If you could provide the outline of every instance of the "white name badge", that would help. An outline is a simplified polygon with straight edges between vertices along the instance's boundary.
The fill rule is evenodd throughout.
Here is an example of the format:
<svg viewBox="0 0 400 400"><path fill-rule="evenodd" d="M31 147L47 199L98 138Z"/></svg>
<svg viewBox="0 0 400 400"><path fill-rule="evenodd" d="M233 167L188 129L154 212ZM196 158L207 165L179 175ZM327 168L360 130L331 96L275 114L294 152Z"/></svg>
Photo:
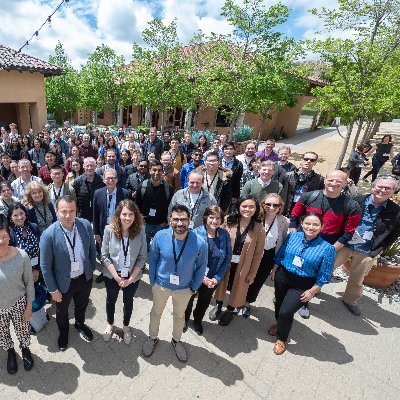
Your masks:
<svg viewBox="0 0 400 400"><path fill-rule="evenodd" d="M73 262L71 262L71 266L72 272L79 272L80 268L79 266L79 262L77 261Z"/></svg>
<svg viewBox="0 0 400 400"><path fill-rule="evenodd" d="M388 157L391 155L388 153L384 153L383 155L384 157Z"/></svg>
<svg viewBox="0 0 400 400"><path fill-rule="evenodd" d="M348 244L352 245L361 244L365 243L365 240L361 237L357 231L355 231L351 239L348 243Z"/></svg>
<svg viewBox="0 0 400 400"><path fill-rule="evenodd" d="M205 271L205 276L207 276L209 272L209 268L207 267Z"/></svg>
<svg viewBox="0 0 400 400"><path fill-rule="evenodd" d="M359 169L360 168L364 167L364 163L359 163L361 164L358 164Z"/></svg>
<svg viewBox="0 0 400 400"><path fill-rule="evenodd" d="M149 212L149 216L153 217L156 216L156 209L150 208Z"/></svg>
<svg viewBox="0 0 400 400"><path fill-rule="evenodd" d="M366 231L365 233L364 231L363 238L365 240L372 240L373 234L373 232L371 231Z"/></svg>
<svg viewBox="0 0 400 400"><path fill-rule="evenodd" d="M38 257L35 257L31 258L31 266L33 267L38 265Z"/></svg>
<svg viewBox="0 0 400 400"><path fill-rule="evenodd" d="M302 268L303 264L303 260L298 256L295 256L293 260L293 265L294 265L299 268Z"/></svg>
<svg viewBox="0 0 400 400"><path fill-rule="evenodd" d="M130 268L122 268L120 274L121 274L121 278L128 278L130 270L128 269Z"/></svg>
<svg viewBox="0 0 400 400"><path fill-rule="evenodd" d="M194 223L192 220L189 224L189 229L194 229Z"/></svg>
<svg viewBox="0 0 400 400"><path fill-rule="evenodd" d="M170 283L174 285L179 285L179 276L175 275L170 275Z"/></svg>
<svg viewBox="0 0 400 400"><path fill-rule="evenodd" d="M232 254L232 257L231 262L234 263L239 263L240 259L240 255Z"/></svg>

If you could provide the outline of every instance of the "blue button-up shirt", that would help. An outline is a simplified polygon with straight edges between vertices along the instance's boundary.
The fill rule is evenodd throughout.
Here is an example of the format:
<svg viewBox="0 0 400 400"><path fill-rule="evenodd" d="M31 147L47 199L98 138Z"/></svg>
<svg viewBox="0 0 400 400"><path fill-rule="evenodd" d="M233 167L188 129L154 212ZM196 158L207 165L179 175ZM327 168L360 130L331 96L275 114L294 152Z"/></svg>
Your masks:
<svg viewBox="0 0 400 400"><path fill-rule="evenodd" d="M374 232L375 230L376 222L382 210L386 208L387 202L383 203L380 207L375 207L372 202L372 196L370 195L366 200L360 225L356 229L356 231L359 235L366 242L358 244L347 244L348 247L356 251L363 253L369 253L371 249L372 239L365 239L363 235L367 232Z"/></svg>
<svg viewBox="0 0 400 400"><path fill-rule="evenodd" d="M224 159L226 158L222 158L222 166L227 169L232 170L235 158L234 156L232 159L233 160L228 161Z"/></svg>

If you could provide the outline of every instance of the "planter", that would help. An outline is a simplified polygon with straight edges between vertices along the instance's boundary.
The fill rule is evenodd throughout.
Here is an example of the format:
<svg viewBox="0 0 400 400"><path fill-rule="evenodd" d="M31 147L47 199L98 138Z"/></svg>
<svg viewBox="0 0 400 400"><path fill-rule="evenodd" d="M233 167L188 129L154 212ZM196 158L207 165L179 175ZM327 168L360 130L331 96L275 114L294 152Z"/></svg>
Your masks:
<svg viewBox="0 0 400 400"><path fill-rule="evenodd" d="M372 267L369 273L364 277L363 284L369 286L377 288L386 288L393 284L400 276L400 265L395 265L393 264L389 265L380 263L376 267ZM347 260L342 266L342 270L349 276L350 261L351 260Z"/></svg>
<svg viewBox="0 0 400 400"><path fill-rule="evenodd" d="M375 267L371 268L370 272L365 276L363 282L365 285L377 288L386 288L393 284L400 276L400 265L391 265L379 264Z"/></svg>

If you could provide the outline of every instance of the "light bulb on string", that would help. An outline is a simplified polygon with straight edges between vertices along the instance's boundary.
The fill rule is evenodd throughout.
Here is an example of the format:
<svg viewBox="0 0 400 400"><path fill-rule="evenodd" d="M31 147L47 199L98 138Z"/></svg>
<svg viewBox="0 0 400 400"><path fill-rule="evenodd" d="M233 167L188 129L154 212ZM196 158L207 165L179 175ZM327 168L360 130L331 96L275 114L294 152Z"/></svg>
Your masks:
<svg viewBox="0 0 400 400"><path fill-rule="evenodd" d="M38 33L38 31L35 32L36 40L39 40Z"/></svg>
<svg viewBox="0 0 400 400"><path fill-rule="evenodd" d="M52 26L51 22L52 24L51 17L48 17L47 22L48 20L49 26L49 27L53 27Z"/></svg>

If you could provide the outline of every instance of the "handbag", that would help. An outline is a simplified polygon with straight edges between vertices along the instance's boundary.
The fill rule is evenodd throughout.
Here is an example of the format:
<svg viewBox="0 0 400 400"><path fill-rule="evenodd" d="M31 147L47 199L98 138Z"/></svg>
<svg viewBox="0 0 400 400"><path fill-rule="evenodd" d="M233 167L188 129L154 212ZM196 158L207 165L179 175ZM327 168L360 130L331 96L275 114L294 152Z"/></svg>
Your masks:
<svg viewBox="0 0 400 400"><path fill-rule="evenodd" d="M30 324L36 333L40 331L47 325L49 317L48 316L46 312L44 306L37 311L33 312L30 320L29 321Z"/></svg>
<svg viewBox="0 0 400 400"><path fill-rule="evenodd" d="M396 175L400 176L400 165L399 165L397 160L393 166L392 171L393 176L394 175Z"/></svg>

